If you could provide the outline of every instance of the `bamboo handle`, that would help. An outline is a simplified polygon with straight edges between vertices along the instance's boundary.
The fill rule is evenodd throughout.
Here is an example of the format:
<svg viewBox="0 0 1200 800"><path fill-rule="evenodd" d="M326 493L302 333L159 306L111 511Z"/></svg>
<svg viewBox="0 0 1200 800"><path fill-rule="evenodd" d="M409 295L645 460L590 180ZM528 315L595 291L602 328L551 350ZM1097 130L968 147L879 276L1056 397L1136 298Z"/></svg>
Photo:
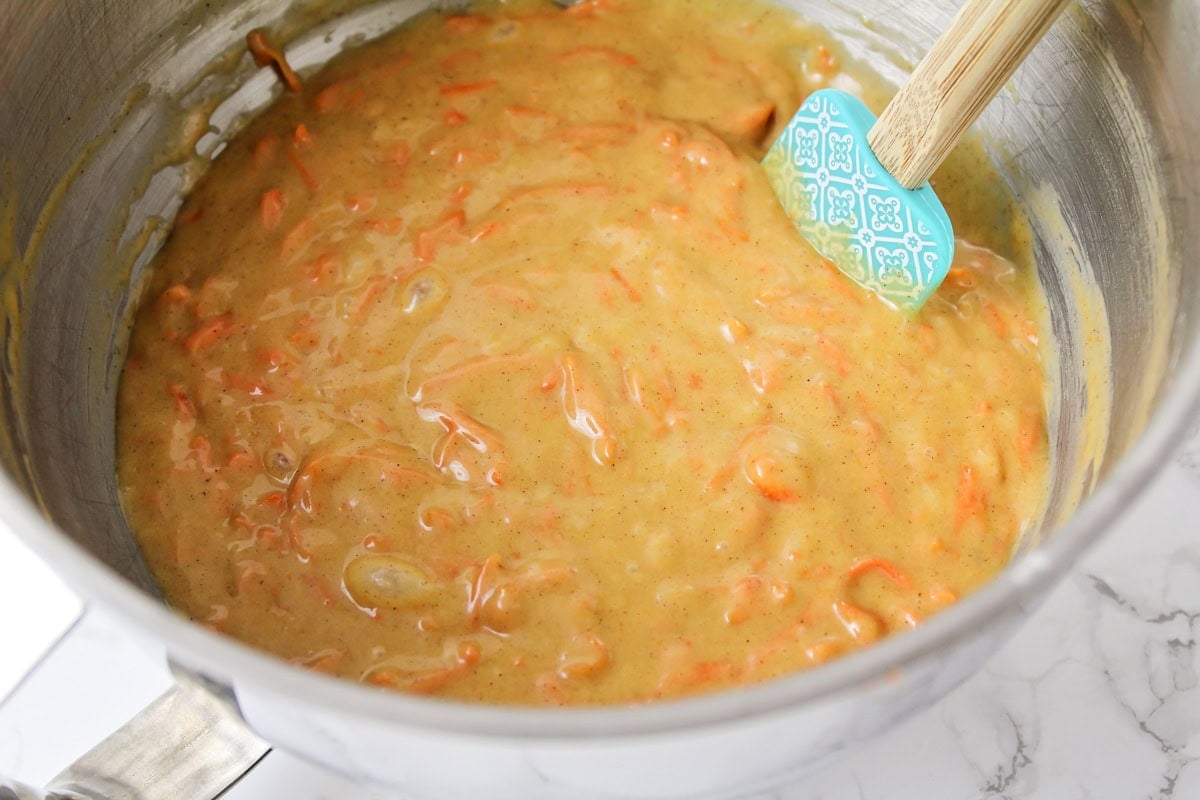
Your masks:
<svg viewBox="0 0 1200 800"><path fill-rule="evenodd" d="M1068 0L968 0L881 115L867 136L870 146L882 164L905 188L914 189L924 184L1066 6Z"/></svg>

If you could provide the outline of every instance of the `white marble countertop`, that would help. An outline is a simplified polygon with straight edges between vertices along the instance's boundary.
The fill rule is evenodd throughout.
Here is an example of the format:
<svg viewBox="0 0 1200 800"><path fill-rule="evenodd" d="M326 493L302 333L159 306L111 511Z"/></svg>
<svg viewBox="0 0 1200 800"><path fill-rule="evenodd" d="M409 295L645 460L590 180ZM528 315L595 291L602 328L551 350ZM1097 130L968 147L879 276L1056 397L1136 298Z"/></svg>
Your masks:
<svg viewBox="0 0 1200 800"><path fill-rule="evenodd" d="M1080 563L1018 635L977 675L930 709L803 782L761 800L923 800L981 798L1055 800L1200 799L1200 539L1200 437L1195 437L1102 543ZM41 572L7 531L0 529L0 641L22 644L0 652L0 698L7 694L14 680L49 647L50 651L0 705L0 774L40 785L169 686L165 665L101 610L90 609L76 622L79 604L52 576ZM384 800L385 794L355 787L282 753L273 752L223 797L230 799L285 798L292 800ZM36 586L43 603L33 608L14 605L22 584Z"/></svg>

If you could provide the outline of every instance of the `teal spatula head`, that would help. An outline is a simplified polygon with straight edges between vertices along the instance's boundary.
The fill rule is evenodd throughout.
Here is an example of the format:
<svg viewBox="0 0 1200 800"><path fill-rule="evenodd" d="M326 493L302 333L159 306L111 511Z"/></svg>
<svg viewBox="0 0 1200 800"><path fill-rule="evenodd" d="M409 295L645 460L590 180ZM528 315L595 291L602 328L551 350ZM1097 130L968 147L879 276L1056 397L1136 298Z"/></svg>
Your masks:
<svg viewBox="0 0 1200 800"><path fill-rule="evenodd" d="M954 237L949 217L928 182L913 191L905 188L879 163L868 143L868 134L877 119L854 95L828 88L811 94L773 145L762 162L771 183L791 220L809 243L849 277L904 313L915 314L947 275L954 253Z"/></svg>

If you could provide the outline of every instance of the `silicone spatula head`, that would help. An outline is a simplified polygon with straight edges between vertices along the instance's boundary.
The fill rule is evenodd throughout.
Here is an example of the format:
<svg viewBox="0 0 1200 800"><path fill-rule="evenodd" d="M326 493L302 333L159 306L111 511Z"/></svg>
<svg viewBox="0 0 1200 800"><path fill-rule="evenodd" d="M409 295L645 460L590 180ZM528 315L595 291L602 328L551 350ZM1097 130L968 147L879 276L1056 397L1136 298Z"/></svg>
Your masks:
<svg viewBox="0 0 1200 800"><path fill-rule="evenodd" d="M905 312L916 313L947 274L954 256L954 235L948 215L928 182L916 190L905 189L872 153L867 136L877 119L861 101L845 92L825 88L809 96L762 160L766 173L787 214L807 241L851 279L880 296L885 302Z"/></svg>
<svg viewBox="0 0 1200 800"><path fill-rule="evenodd" d="M948 217L927 179L1065 7L1069 0L968 0L877 121L855 96L836 90L818 90L807 99L763 159L765 171L790 218L810 244L848 276L906 314L915 314L947 275L954 253L953 231Z"/></svg>

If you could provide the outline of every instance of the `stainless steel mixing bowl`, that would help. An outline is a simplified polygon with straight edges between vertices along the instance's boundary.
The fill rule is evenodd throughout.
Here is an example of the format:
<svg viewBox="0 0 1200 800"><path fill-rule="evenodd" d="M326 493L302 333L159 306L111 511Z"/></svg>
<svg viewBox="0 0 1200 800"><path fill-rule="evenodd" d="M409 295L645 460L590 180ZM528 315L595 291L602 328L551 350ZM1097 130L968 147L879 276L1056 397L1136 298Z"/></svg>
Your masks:
<svg viewBox="0 0 1200 800"><path fill-rule="evenodd" d="M1143 487L1186 427L1200 393L1200 175L1200 1L1091 0L1072 6L979 123L998 165L1028 206L1034 223L1039 272L1051 303L1059 351L1052 425L1054 476L1045 525L994 583L919 629L823 668L749 688L647 707L563 711L493 708L387 694L299 670L193 625L161 605L123 520L113 483L113 406L131 289L177 206L179 190L246 113L266 102L276 82L241 51L242 39L253 26L275 25L299 66L318 65L352 37L377 35L426 4L402 0L355 8L355 2L239 0L27 0L0 5L0 302L3 321L0 517L92 601L112 608L175 661L231 692L247 722L267 740L351 775L428 797L727 797L778 784L937 699L985 660ZM896 82L950 19L954 3L943 0L796 3L791 4L844 39L854 54Z"/></svg>

